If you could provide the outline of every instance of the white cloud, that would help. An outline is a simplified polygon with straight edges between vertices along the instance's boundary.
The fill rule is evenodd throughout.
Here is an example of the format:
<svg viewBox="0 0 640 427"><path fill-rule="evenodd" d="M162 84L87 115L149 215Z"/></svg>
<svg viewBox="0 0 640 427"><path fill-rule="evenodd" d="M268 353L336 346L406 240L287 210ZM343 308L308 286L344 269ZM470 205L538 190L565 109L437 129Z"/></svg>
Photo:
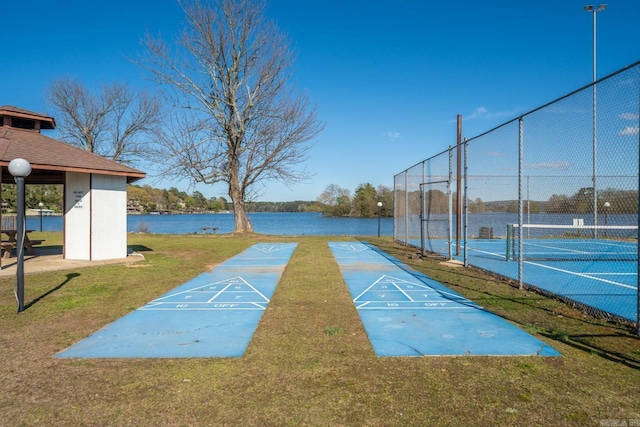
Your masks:
<svg viewBox="0 0 640 427"><path fill-rule="evenodd" d="M504 152L500 152L494 151L496 152L486 152L485 154L489 157L502 157L506 156L506 153Z"/></svg>
<svg viewBox="0 0 640 427"><path fill-rule="evenodd" d="M638 135L640 131L639 127L626 126L625 129L618 132L618 135L621 136Z"/></svg>
<svg viewBox="0 0 640 427"><path fill-rule="evenodd" d="M487 109L484 107L478 107L472 114L465 118L467 120L472 120L472 119L485 117L489 114Z"/></svg>
<svg viewBox="0 0 640 427"><path fill-rule="evenodd" d="M396 140L400 138L400 133L398 132L393 131L389 131L388 130L387 135L391 140Z"/></svg>
<svg viewBox="0 0 640 427"><path fill-rule="evenodd" d="M620 116L621 119L626 120L638 120L639 116L638 114L630 113L622 113Z"/></svg>
<svg viewBox="0 0 640 427"><path fill-rule="evenodd" d="M566 161L561 161L557 160L559 161L546 162L529 164L524 167L534 169L567 169L572 165Z"/></svg>
<svg viewBox="0 0 640 427"><path fill-rule="evenodd" d="M490 112L486 107L482 106L477 108L469 115L464 117L464 120L483 119L491 119L498 118L502 117L515 116L516 112L514 111Z"/></svg>

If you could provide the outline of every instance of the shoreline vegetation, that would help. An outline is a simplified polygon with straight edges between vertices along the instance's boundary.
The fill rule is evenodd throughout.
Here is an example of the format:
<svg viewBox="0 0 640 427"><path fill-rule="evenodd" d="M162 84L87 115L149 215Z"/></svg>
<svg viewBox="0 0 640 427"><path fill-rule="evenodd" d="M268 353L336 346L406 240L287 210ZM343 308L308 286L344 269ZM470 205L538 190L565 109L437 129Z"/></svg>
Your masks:
<svg viewBox="0 0 640 427"><path fill-rule="evenodd" d="M387 217L394 217L394 190L381 185L376 188L368 183L359 185L353 194L348 190L333 184L329 185L316 200L301 200L276 202L264 201L249 201L245 202L248 213L272 212L317 212L329 217L342 217L369 218L378 216ZM224 197L215 197L207 198L198 191L189 194L173 187L168 190L154 188L148 185L127 185L127 210L129 214L137 214L228 213L232 212L232 204ZM535 200L527 200L525 211L531 214L541 213L554 214L572 213L578 215L589 214L592 210L592 192L590 188L582 188L571 196L554 194L547 201ZM54 216L62 214L62 185L28 185L26 191L27 214L31 216L39 216L39 204L43 202L43 215ZM608 214L637 214L637 191L606 189L599 196L600 204L599 211ZM479 198L467 202L469 213L518 213L518 200L483 201ZM438 190L431 190L424 195L429 201L430 214L446 214L449 210L449 196ZM15 213L15 185L6 183L3 187L3 213ZM409 212L420 212L420 192L413 192L408 208ZM403 196L402 190L398 195Z"/></svg>

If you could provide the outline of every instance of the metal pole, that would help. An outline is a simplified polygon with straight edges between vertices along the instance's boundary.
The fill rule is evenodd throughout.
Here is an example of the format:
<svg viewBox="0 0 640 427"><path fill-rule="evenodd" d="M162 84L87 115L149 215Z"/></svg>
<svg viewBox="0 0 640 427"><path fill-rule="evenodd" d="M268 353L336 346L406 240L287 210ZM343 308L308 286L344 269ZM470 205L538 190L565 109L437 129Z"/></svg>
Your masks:
<svg viewBox="0 0 640 427"><path fill-rule="evenodd" d="M426 232L425 228L426 224L426 200L424 191L426 179L426 161L421 162L421 179L419 187L420 195L420 213L419 217L420 223L420 243L421 255L423 256L427 253L425 252L426 248Z"/></svg>
<svg viewBox="0 0 640 427"><path fill-rule="evenodd" d="M381 209L382 203L380 202L377 203L378 211L378 232L377 237L380 237L381 233Z"/></svg>
<svg viewBox="0 0 640 427"><path fill-rule="evenodd" d="M636 283L636 335L640 336L640 276L635 275L637 276ZM640 246L638 246L636 250L637 251L636 272L640 270ZM638 118L637 125L640 130L640 93L637 93L638 101ZM636 242L640 237L640 232L636 229ZM638 174L637 188L640 188L640 174ZM640 192L638 192L637 206L640 206ZM640 147L640 132L638 135L638 143ZM640 161L640 153L637 160ZM639 163L635 163L638 165Z"/></svg>
<svg viewBox="0 0 640 427"><path fill-rule="evenodd" d="M16 221L17 241L17 245L16 249L17 253L17 262L16 287L17 291L16 295L18 303L17 313L24 311L24 229L24 222L25 214L24 210L25 204L25 181L24 177L15 177L17 188L17 216Z"/></svg>
<svg viewBox="0 0 640 427"><path fill-rule="evenodd" d="M405 183L404 187L405 191L404 204L405 204L404 208L405 208L404 212L405 218L405 237L404 241L405 245L409 245L409 213L408 208L409 210L408 195L409 191L408 190L408 171L405 171Z"/></svg>
<svg viewBox="0 0 640 427"><path fill-rule="evenodd" d="M595 7L592 13L593 15L593 88L592 86L593 102L592 121L593 137L592 135L593 145L593 169L592 174L593 196L593 210L594 232L594 239L598 237L597 227L598 223L597 194L597 181L596 177L597 171L597 121L596 80L596 20L597 10Z"/></svg>
<svg viewBox="0 0 640 427"><path fill-rule="evenodd" d="M523 188L522 176L524 160L524 140L523 131L524 129L523 118L522 115L519 119L519 149L518 172L518 246L519 259L518 268L518 283L519 289L524 289L523 250L523 207L522 198Z"/></svg>
<svg viewBox="0 0 640 427"><path fill-rule="evenodd" d="M530 224L530 176L527 176L527 224ZM531 237L530 236L530 230L531 229L527 228L527 238Z"/></svg>
<svg viewBox="0 0 640 427"><path fill-rule="evenodd" d="M464 180L464 198L465 202L464 217L464 255L464 266L468 268L468 252L467 247L469 239L468 238L468 173L468 142L466 138L464 140L464 159L463 166L464 170L463 174Z"/></svg>
<svg viewBox="0 0 640 427"><path fill-rule="evenodd" d="M461 159L462 155L461 151L462 135L462 116L457 114L457 204L456 211L457 215L456 228L456 256L460 256L460 243L462 235L461 229L462 211L462 200L461 177L462 173L461 168Z"/></svg>
<svg viewBox="0 0 640 427"><path fill-rule="evenodd" d="M8 168L10 173L14 176L17 189L17 215L16 219L17 249L16 247L17 255L16 292L16 297L18 305L17 312L19 313L24 310L24 246L25 224L25 177L31 173L31 165L27 160L20 158L15 158L9 162Z"/></svg>
<svg viewBox="0 0 640 427"><path fill-rule="evenodd" d="M448 238L448 255L449 259L453 259L453 229L452 231L453 223L452 225L453 217L452 219L453 211L452 189L453 171L453 147L449 145L449 163L448 168L449 170L447 187L448 197Z"/></svg>
<svg viewBox="0 0 640 427"><path fill-rule="evenodd" d="M596 6L592 5L588 5L584 7L584 10L592 13L593 40L592 41L593 54L592 63L592 94L593 98L592 121L592 127L593 133L592 137L593 153L592 177L593 197L593 213L594 231L593 235L594 239L598 237L598 233L597 229L598 221L597 190L597 95L596 82L597 78L596 67L597 60L596 51L596 32L597 12L604 11L608 5L604 4L600 4Z"/></svg>

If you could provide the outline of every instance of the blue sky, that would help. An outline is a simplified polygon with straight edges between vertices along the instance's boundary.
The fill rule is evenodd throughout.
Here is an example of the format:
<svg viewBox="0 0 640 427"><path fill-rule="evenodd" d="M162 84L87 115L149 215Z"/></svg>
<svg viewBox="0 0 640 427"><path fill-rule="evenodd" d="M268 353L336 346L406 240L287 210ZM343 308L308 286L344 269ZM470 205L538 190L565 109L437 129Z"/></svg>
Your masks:
<svg viewBox="0 0 640 427"><path fill-rule="evenodd" d="M326 124L304 166L312 175L310 181L290 187L269 182L259 201L315 200L329 184L336 184L353 192L360 183L393 187L393 175L455 143L457 114L463 115L463 137L473 137L592 81L592 14L583 10L586 1L568 0L535 3L516 0L485 1L371 0L270 0L268 14L290 38L297 51L293 84L307 93L319 109L319 119ZM94 91L111 82L125 82L135 88L149 88L152 84L142 78L142 70L128 59L140 53L140 37L148 30L170 40L180 27L182 15L174 0L111 0L107 3L89 0L35 0L3 4L3 52L0 70L0 105L10 105L45 113L44 99L46 88L53 79L72 76ZM636 0L610 0L606 10L597 14L597 77L602 77L640 59L640 3ZM148 178L138 183L167 188L174 186L187 191L187 182L163 182ZM227 196L224 186L200 186L196 188L208 197Z"/></svg>

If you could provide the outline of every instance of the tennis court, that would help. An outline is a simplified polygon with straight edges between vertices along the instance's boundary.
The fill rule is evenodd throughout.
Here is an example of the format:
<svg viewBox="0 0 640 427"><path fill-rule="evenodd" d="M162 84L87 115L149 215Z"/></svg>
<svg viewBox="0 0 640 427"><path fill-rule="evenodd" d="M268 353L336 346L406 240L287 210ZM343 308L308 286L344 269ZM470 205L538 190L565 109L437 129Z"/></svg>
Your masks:
<svg viewBox="0 0 640 427"><path fill-rule="evenodd" d="M394 239L448 256L453 235L465 249L455 257L461 260L466 253L468 263L575 301L589 314L599 316L606 312L635 324L636 332L640 334L637 263L640 157L638 139L638 105L640 97L640 61L537 107L476 136L458 134L455 140L443 141L440 151L417 163L394 175ZM507 252L505 234L506 224L520 224L511 232L524 237L525 241L516 240ZM524 233L523 225L544 225L547 237L534 243L528 239L540 230L531 228ZM632 126L626 128L622 120L632 120ZM506 245L492 242L492 234ZM562 231L564 224L575 229Z"/></svg>
<svg viewBox="0 0 640 427"><path fill-rule="evenodd" d="M638 264L638 242L634 237L637 233L637 227L599 227L575 225L566 226L530 224L524 225L521 234L515 225L506 234L506 238L484 239L469 239L466 245L461 241L461 247L466 248L468 264L518 280L521 261L524 283L593 308L633 321L637 320ZM446 240L431 240L433 252L447 254L450 246ZM464 260L464 250L461 255L453 258Z"/></svg>

